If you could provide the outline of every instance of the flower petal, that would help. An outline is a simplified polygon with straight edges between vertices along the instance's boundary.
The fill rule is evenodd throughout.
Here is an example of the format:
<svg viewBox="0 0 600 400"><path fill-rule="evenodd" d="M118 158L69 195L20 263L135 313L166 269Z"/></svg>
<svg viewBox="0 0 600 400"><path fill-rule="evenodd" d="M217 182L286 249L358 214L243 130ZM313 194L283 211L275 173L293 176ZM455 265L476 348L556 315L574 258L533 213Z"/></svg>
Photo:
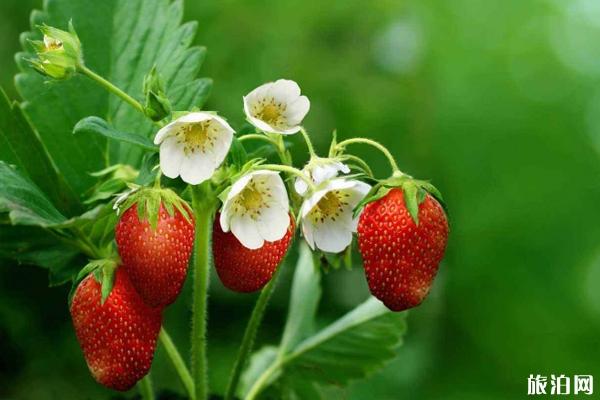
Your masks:
<svg viewBox="0 0 600 400"><path fill-rule="evenodd" d="M305 239L307 243L312 250L315 250L314 233L314 226L312 223L308 222L303 222L302 227L302 232Z"/></svg>
<svg viewBox="0 0 600 400"><path fill-rule="evenodd" d="M263 246L265 240L260 236L256 222L246 215L247 216L234 216L231 220L231 231L240 242L241 244L250 249L257 249Z"/></svg>
<svg viewBox="0 0 600 400"><path fill-rule="evenodd" d="M160 167L163 174L168 177L173 179L179 176L181 166L185 157L184 149L184 145L178 142L177 138L172 136L167 138L160 144Z"/></svg>
<svg viewBox="0 0 600 400"><path fill-rule="evenodd" d="M213 155L209 153L197 153L187 157L185 157L181 165L180 172L181 177L184 182L194 185L198 184L210 178L218 166L215 161Z"/></svg>
<svg viewBox="0 0 600 400"><path fill-rule="evenodd" d="M288 109L285 115L287 119L288 125L292 126L300 124L304 118L307 114L310 108L310 103L309 99L305 96L301 96L292 103L288 105Z"/></svg>
<svg viewBox="0 0 600 400"><path fill-rule="evenodd" d="M290 219L288 211L276 204L271 204L270 206L266 207L261 210L261 216L257 222L259 234L267 241L272 242L282 239L285 235L290 225Z"/></svg>
<svg viewBox="0 0 600 400"><path fill-rule="evenodd" d="M289 103L294 101L300 96L301 90L299 86L295 81L284 79L279 79L272 84L267 93L268 96L272 96L274 98L279 102Z"/></svg>
<svg viewBox="0 0 600 400"><path fill-rule="evenodd" d="M314 234L315 243L318 248L324 251L334 253L338 253L344 250L352 242L352 232L349 230L341 223L337 223L325 222L327 223L319 224L316 228Z"/></svg>

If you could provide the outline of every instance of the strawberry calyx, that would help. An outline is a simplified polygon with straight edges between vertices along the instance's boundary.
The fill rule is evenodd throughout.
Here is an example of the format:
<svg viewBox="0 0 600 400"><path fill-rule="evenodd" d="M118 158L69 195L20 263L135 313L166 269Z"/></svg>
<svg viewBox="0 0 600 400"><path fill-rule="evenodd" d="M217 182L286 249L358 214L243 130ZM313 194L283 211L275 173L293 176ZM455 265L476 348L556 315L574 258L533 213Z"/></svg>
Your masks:
<svg viewBox="0 0 600 400"><path fill-rule="evenodd" d="M428 193L432 196L445 208L442 195L436 187L428 181L415 179L409 175L398 173L387 179L381 181L374 185L361 202L354 208L354 217L357 217L365 206L370 203L380 199L387 195L392 189L397 188L402 189L406 207L415 224L419 225L418 211L419 213L419 206L425 199Z"/></svg>
<svg viewBox="0 0 600 400"><path fill-rule="evenodd" d="M172 190L158 187L142 187L134 186L129 194L119 199L115 204L118 213L123 213L134 205L137 205L137 212L139 221L148 221L153 230L157 229L160 206L162 205L170 217L174 217L175 209L181 214L188 223L192 223L191 218L191 207Z"/></svg>
<svg viewBox="0 0 600 400"><path fill-rule="evenodd" d="M68 300L71 305L72 299L79 284L82 281L92 273L94 277L101 285L101 304L105 304L104 303L110 294L114 285L115 273L120 264L118 257L113 258L92 260L84 267L79 272L73 281L73 283Z"/></svg>

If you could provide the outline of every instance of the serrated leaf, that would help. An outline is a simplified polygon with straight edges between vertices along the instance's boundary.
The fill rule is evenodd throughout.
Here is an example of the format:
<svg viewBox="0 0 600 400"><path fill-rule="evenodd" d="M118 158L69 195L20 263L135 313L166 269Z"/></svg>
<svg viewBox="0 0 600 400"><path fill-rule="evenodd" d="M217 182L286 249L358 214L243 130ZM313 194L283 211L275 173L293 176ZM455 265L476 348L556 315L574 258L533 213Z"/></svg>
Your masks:
<svg viewBox="0 0 600 400"><path fill-rule="evenodd" d="M135 133L119 131L111 127L106 121L101 118L93 116L89 116L79 121L75 126L73 130L73 134L95 134L103 136L110 139L130 144L141 148L148 151L158 151L158 147L147 137Z"/></svg>
<svg viewBox="0 0 600 400"><path fill-rule="evenodd" d="M32 26L43 23L64 29L71 17L81 40L86 65L138 100L142 100L142 80L155 63L165 82L167 93L174 109L185 110L203 105L212 84L209 79L195 79L205 55L204 48L190 47L197 28L196 22L181 25L183 1L155 0L107 0L92 2L85 0L46 0L43 12L35 11L32 15ZM72 136L72 129L79 120L90 115L97 115L110 122L116 130L135 133L150 138L157 130L148 119L115 96L108 93L83 75L65 81L44 83L45 79L31 69L24 61L32 53L22 53L17 58L22 72L16 78L16 85L24 101L24 110L35 127L58 169L74 193L84 193L96 182L89 174L117 161L138 167L141 161L142 150L127 143L108 143L104 137ZM22 35L23 48L30 52L27 39L40 39L40 33L35 29Z"/></svg>
<svg viewBox="0 0 600 400"><path fill-rule="evenodd" d="M8 212L12 224L19 225L35 225L45 227L63 223L66 219L54 206L42 191L31 181L14 168L0 160L0 212Z"/></svg>
<svg viewBox="0 0 600 400"><path fill-rule="evenodd" d="M299 249L299 257L295 269L290 299L290 305L287 319L279 349L279 354L285 354L313 331L314 325L314 320L321 294L320 279L320 274L319 269L315 266L313 256L311 251L306 243L302 242Z"/></svg>
<svg viewBox="0 0 600 400"><path fill-rule="evenodd" d="M260 378L263 382L274 381L277 376L284 381L296 380L341 387L353 380L363 378L381 368L397 355L396 349L402 342L402 338L406 330L406 313L392 313L378 300L372 297L362 304L319 332L301 342L292 350L283 357L279 357L263 373ZM255 394L260 391L257 385L248 389Z"/></svg>
<svg viewBox="0 0 600 400"><path fill-rule="evenodd" d="M67 188L62 179L58 174L56 169L41 141L23 114L18 104L11 104L4 91L0 87L0 159L10 164L15 165L39 187L57 206L63 212L76 212L79 208L78 196Z"/></svg>
<svg viewBox="0 0 600 400"><path fill-rule="evenodd" d="M405 313L392 313L380 302L374 298L370 299L334 323L298 345L296 349L287 357L284 366L285 373L297 374L303 378L311 381L326 384L343 385L354 379L363 378L396 356L396 350L406 329L405 318Z"/></svg>

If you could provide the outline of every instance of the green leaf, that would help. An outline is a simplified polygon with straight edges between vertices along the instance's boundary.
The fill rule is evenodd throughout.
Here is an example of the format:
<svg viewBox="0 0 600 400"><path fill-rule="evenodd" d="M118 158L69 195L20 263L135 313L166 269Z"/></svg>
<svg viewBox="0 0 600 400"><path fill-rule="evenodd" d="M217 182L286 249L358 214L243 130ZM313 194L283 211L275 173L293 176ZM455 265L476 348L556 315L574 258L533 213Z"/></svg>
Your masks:
<svg viewBox="0 0 600 400"><path fill-rule="evenodd" d="M43 190L62 212L75 212L78 208L78 196L67 188L59 175L47 152L36 133L26 119L19 105L15 103L11 104L4 91L0 87L0 160L15 165L36 184L39 188Z"/></svg>
<svg viewBox="0 0 600 400"><path fill-rule="evenodd" d="M138 100L143 100L143 79L155 63L164 80L168 96L175 110L184 110L202 106L209 93L211 81L207 79L195 79L205 55L204 48L190 47L197 28L196 22L181 25L183 1L155 0L106 0L91 2L87 0L47 0L43 11L34 11L31 18L32 26L43 23L65 29L71 17L81 40L86 65ZM22 43L26 52L17 56L22 73L16 76L16 85L24 101L23 108L73 193L85 193L96 181L88 174L116 162L139 166L143 150L128 143L108 143L104 137L96 136L72 135L73 128L78 121L89 115L97 115L110 122L117 131L137 133L150 139L157 130L149 120L114 95L108 93L83 75L65 81L44 83L45 79L28 66L24 59L33 56L27 43L27 39L41 39L40 33L35 29L22 35Z"/></svg>
<svg viewBox="0 0 600 400"><path fill-rule="evenodd" d="M296 265L291 293L288 315L281 342L279 349L280 354L286 354L288 350L294 347L303 339L313 332L314 326L314 320L321 294L320 279L320 274L319 269L315 266L313 256L311 251L306 243L302 242L300 245L298 261Z"/></svg>
<svg viewBox="0 0 600 400"><path fill-rule="evenodd" d="M401 340L406 330L405 313L392 313L380 302L374 298L370 299L329 326L301 343L285 358L284 369L286 374L293 374L313 382L317 382L325 384L344 385L353 379L363 378L381 367L388 361L396 356L396 348L401 344Z"/></svg>
<svg viewBox="0 0 600 400"><path fill-rule="evenodd" d="M96 207L79 216L70 219L52 227L56 229L65 229L70 228L81 232L87 238L108 257L111 252L111 247L114 236L114 229L118 220L117 212L112 208L112 204L103 204Z"/></svg>
<svg viewBox="0 0 600 400"><path fill-rule="evenodd" d="M1 184L0 197L0 211L4 212L8 212L11 222L16 225L35 225L45 227L59 224L67 220L54 206L42 191L32 182L13 167L0 160L0 180Z"/></svg>
<svg viewBox="0 0 600 400"><path fill-rule="evenodd" d="M56 286L68 282L77 272L81 257L78 251L63 244L45 230L39 227L29 226L11 226L1 225L0 230L0 263L38 266L48 269L49 286Z"/></svg>
<svg viewBox="0 0 600 400"><path fill-rule="evenodd" d="M152 151L158 151L158 148L148 137L133 133L119 131L111 127L106 121L101 118L92 116L83 119L76 124L73 130L74 134L88 133L89 134L97 134L107 138L137 146L145 150Z"/></svg>
<svg viewBox="0 0 600 400"><path fill-rule="evenodd" d="M378 300L372 297L359 306L325 328L301 342L291 350L278 357L268 366L263 365L268 361L265 355L261 360L261 367L264 371L245 392L256 394L272 383L281 382L284 386L290 382L306 382L341 387L356 379L364 378L382 367L397 355L397 348L401 343L406 330L406 313L392 313Z"/></svg>
<svg viewBox="0 0 600 400"><path fill-rule="evenodd" d="M250 388L269 366L275 362L278 354L278 348L275 346L265 346L254 353L250 359L249 363L242 375L240 379L240 383L238 387L238 397L243 398ZM268 382L270 384L278 377L273 375Z"/></svg>

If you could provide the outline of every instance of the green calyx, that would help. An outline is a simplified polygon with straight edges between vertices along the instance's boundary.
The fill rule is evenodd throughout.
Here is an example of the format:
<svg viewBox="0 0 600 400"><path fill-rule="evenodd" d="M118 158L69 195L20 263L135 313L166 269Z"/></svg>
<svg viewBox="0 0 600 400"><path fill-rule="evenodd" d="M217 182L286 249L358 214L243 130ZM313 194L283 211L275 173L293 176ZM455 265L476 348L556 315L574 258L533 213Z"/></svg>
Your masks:
<svg viewBox="0 0 600 400"><path fill-rule="evenodd" d="M405 204L408 211L415 224L419 224L418 214L420 205L425 199L428 193L432 196L444 206L442 195L437 188L428 181L415 179L407 175L401 174L396 175L381 181L374 185L361 202L354 208L354 217L357 217L365 206L370 203L380 199L387 195L393 188L400 188L403 192Z"/></svg>
<svg viewBox="0 0 600 400"><path fill-rule="evenodd" d="M158 187L134 187L130 194L115 205L119 213L123 213L129 209L133 204L137 205L137 212L139 221L148 221L152 229L156 231L160 207L162 205L170 217L175 216L175 210L179 211L188 223L192 223L189 205L172 190Z"/></svg>
<svg viewBox="0 0 600 400"><path fill-rule="evenodd" d="M83 58L80 41L73 27L72 22L69 22L69 31L65 31L46 25L38 26L44 36L42 41L29 41L36 52L37 58L29 61L36 70L46 76L56 79L68 79L76 73L79 67L83 65Z"/></svg>
<svg viewBox="0 0 600 400"><path fill-rule="evenodd" d="M117 256L116 258L94 260L90 261L84 268L82 268L74 280L69 296L69 306L72 302L72 300L79 283L86 278L89 274L93 274L95 279L101 284L101 304L104 304L111 292L114 285L115 274L120 262Z"/></svg>
<svg viewBox="0 0 600 400"><path fill-rule="evenodd" d="M158 72L155 64L150 72L144 77L143 88L145 99L144 111L147 116L154 121L159 121L167 117L171 112L171 104L167 96L164 81Z"/></svg>

